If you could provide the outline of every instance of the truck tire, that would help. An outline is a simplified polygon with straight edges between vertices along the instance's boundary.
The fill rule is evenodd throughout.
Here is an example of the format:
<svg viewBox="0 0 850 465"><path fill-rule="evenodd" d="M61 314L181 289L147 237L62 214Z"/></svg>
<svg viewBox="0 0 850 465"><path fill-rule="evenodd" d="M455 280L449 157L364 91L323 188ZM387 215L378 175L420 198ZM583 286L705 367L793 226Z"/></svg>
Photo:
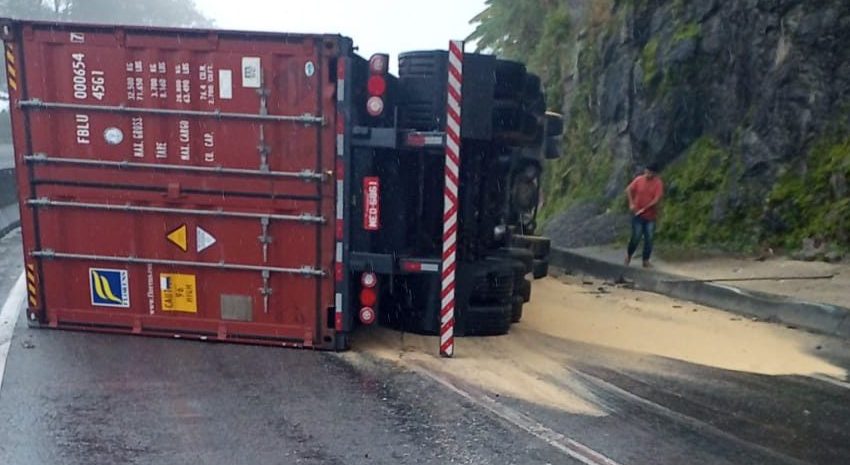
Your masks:
<svg viewBox="0 0 850 465"><path fill-rule="evenodd" d="M511 323L517 323L521 321L523 313L523 308L524 302L522 296L514 296L512 303Z"/></svg>
<svg viewBox="0 0 850 465"><path fill-rule="evenodd" d="M523 131L525 113L520 103L509 101L494 101L493 118L493 132L497 137L507 139L517 137Z"/></svg>
<svg viewBox="0 0 850 465"><path fill-rule="evenodd" d="M462 336L493 336L506 334L510 328L513 311L513 304L509 302L506 304L487 306L478 306L470 305L464 311L464 331Z"/></svg>
<svg viewBox="0 0 850 465"><path fill-rule="evenodd" d="M520 101L525 89L525 81L527 73L526 67L522 63L500 59L496 61L495 70L495 84L494 95L496 99Z"/></svg>
<svg viewBox="0 0 850 465"><path fill-rule="evenodd" d="M514 260L514 293L512 297L512 303L513 307L512 312L512 322L518 322L522 314L522 304L530 300L531 284L525 277L526 275L526 269L524 264L517 260Z"/></svg>
<svg viewBox="0 0 850 465"><path fill-rule="evenodd" d="M535 259L547 259L551 251L551 240L548 238L540 236L522 235L515 235L511 237L511 245L514 247L524 248L531 251Z"/></svg>
<svg viewBox="0 0 850 465"><path fill-rule="evenodd" d="M531 300L531 296L532 284L528 279L523 278L520 284L515 286L515 295L522 297L523 301L527 303Z"/></svg>
<svg viewBox="0 0 850 465"><path fill-rule="evenodd" d="M489 253L491 258L509 258L521 262L525 267L527 273L532 272L533 268L534 256L528 249L516 247L505 247Z"/></svg>
<svg viewBox="0 0 850 465"><path fill-rule="evenodd" d="M504 259L508 257L490 258L478 264L473 278L470 299L470 305L492 305L509 303L514 292L514 288L515 282L514 273L511 267L511 263Z"/></svg>
<svg viewBox="0 0 850 465"><path fill-rule="evenodd" d="M545 96L542 88L540 76L532 74L527 74L525 81L523 97L523 105L527 112L528 112L537 118L543 119L546 111Z"/></svg>
<svg viewBox="0 0 850 465"><path fill-rule="evenodd" d="M548 260L539 260L535 259L533 263L533 268L532 272L534 279L540 279L545 278L548 274L549 263Z"/></svg>

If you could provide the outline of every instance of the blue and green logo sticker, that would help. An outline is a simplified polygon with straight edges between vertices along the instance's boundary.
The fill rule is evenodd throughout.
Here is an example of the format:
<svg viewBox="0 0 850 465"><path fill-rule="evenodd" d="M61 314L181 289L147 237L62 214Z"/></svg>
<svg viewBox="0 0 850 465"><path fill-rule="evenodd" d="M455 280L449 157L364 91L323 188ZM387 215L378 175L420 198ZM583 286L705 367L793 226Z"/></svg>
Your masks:
<svg viewBox="0 0 850 465"><path fill-rule="evenodd" d="M127 270L108 269L96 268L89 268L91 303L95 306L130 308L128 273Z"/></svg>

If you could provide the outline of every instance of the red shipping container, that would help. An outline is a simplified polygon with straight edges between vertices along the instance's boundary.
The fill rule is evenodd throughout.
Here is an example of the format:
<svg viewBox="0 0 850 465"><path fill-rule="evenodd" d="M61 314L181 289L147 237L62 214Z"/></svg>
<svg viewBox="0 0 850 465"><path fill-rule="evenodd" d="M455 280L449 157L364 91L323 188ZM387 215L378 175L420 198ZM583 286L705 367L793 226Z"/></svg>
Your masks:
<svg viewBox="0 0 850 465"><path fill-rule="evenodd" d="M335 233L338 215L337 150L338 106L343 104L337 75L351 47L348 38L326 35L296 35L79 25L17 21L3 23L29 292L29 320L54 327L335 349L344 348L333 269L342 259Z"/></svg>

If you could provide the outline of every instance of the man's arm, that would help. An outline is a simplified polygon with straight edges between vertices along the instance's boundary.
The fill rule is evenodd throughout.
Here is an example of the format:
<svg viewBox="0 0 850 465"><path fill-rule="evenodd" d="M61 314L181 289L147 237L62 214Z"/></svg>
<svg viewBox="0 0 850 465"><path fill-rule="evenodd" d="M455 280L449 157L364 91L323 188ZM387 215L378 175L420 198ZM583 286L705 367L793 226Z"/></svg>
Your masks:
<svg viewBox="0 0 850 465"><path fill-rule="evenodd" d="M630 211L634 211L636 207L635 202L634 193L634 189L635 181L631 182L626 189L626 193L628 198L629 206Z"/></svg>

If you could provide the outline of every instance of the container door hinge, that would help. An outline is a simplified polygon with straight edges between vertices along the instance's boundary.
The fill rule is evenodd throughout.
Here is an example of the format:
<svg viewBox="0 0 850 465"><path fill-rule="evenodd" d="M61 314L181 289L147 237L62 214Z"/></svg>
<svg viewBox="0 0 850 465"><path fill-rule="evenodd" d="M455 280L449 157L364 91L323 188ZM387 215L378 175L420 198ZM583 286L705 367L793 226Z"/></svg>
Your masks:
<svg viewBox="0 0 850 465"><path fill-rule="evenodd" d="M270 169L268 161L271 151L270 147L266 144L264 131L264 127L262 124L259 129L259 143L257 147L260 158L259 172L260 171L265 173L270 171Z"/></svg>
<svg viewBox="0 0 850 465"><path fill-rule="evenodd" d="M263 262L266 263L268 262L268 246L272 243L273 239L268 233L270 221L269 217L263 217L260 219L262 231L262 235L258 236L258 241L262 244L263 252Z"/></svg>
<svg viewBox="0 0 850 465"><path fill-rule="evenodd" d="M267 106L268 97L270 94L269 90L264 87L260 87L262 88L257 89L257 94L259 95L260 99L259 114L264 116L268 114L268 104Z"/></svg>
<svg viewBox="0 0 850 465"><path fill-rule="evenodd" d="M273 293L272 288L268 287L270 275L269 271L265 270L262 273L263 283L263 287L259 289L260 293L263 297L264 307L264 313L268 314L269 296Z"/></svg>

